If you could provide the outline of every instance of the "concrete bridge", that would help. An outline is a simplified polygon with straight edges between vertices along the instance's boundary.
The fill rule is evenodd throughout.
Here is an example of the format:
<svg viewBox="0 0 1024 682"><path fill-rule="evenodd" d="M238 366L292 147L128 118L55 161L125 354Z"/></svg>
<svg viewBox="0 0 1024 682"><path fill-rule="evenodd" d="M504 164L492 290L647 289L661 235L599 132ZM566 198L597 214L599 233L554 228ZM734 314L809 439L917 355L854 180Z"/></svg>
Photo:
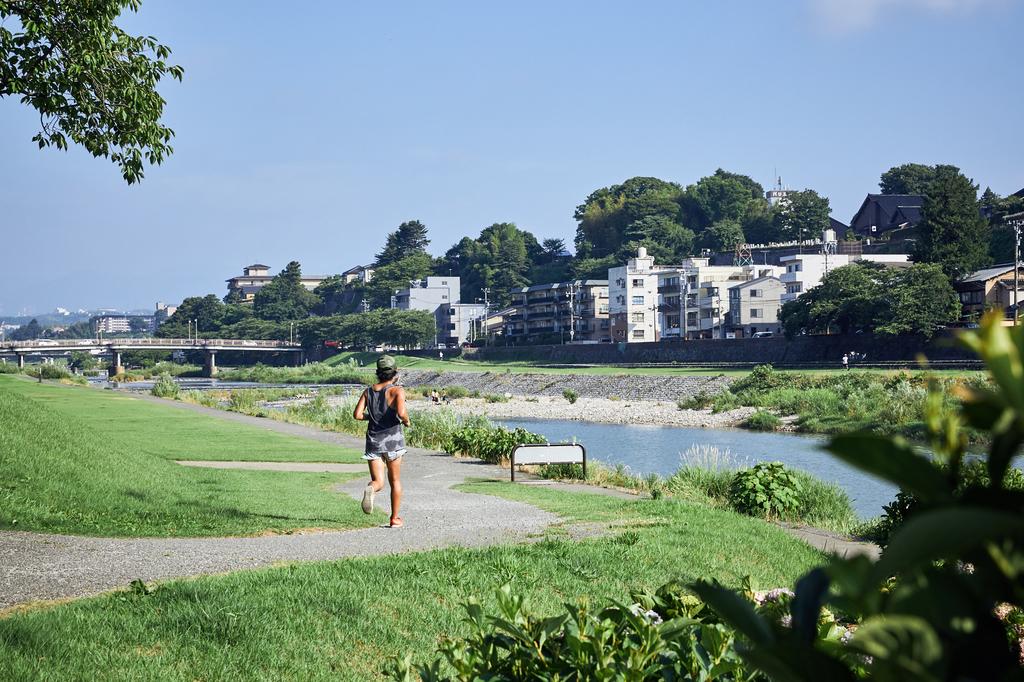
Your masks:
<svg viewBox="0 0 1024 682"><path fill-rule="evenodd" d="M284 341L261 340L208 339L117 338L111 339L67 340L44 340L0 343L0 354L16 355L19 368L24 368L26 355L47 355L78 351L100 350L110 355L112 360L109 372L112 376L124 372L121 355L125 350L199 350L205 353L205 376L212 377L217 374L216 353L220 351L268 352L277 353L281 352L294 353L297 364L301 364L305 357L301 344Z"/></svg>

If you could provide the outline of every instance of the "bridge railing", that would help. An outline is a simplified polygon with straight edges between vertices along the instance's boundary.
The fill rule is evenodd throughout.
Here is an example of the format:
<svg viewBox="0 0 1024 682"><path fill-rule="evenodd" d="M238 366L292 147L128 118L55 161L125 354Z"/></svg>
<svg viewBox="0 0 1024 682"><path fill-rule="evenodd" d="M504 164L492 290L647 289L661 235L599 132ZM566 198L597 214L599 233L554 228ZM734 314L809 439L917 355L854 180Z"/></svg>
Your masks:
<svg viewBox="0 0 1024 682"><path fill-rule="evenodd" d="M12 351L50 350L56 349L111 347L118 348L175 347L201 349L209 347L226 347L244 349L260 348L265 349L300 349L302 344L285 341L271 340L207 339L179 339L147 338L131 339L115 338L113 339L82 339L6 342L0 343L0 348Z"/></svg>

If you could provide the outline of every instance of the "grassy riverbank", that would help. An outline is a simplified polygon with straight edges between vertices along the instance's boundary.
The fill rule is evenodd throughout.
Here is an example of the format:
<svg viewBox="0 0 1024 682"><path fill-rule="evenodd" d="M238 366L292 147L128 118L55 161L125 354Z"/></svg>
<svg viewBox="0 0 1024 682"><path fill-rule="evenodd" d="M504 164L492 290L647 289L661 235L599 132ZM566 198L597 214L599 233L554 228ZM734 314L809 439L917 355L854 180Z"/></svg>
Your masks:
<svg viewBox="0 0 1024 682"><path fill-rule="evenodd" d="M570 538L571 524L555 528L539 543L480 549L450 549L386 557L294 565L163 584L150 593L131 591L0 618L0 678L12 679L250 679L376 680L391 658L411 652L417 662L432 659L441 638L467 633L462 603L474 596L492 610L495 590L506 582L527 595L538 612L555 613L565 601L623 599L634 589L653 588L669 580L715 578L736 587L747 574L761 587L789 586L800 573L822 562L822 555L767 523L694 504L667 500L625 500L598 495L570 493L482 481L465 487L473 492L512 495L585 524L586 532L600 536L583 540Z"/></svg>
<svg viewBox="0 0 1024 682"><path fill-rule="evenodd" d="M321 461L359 463L359 452L229 422L113 392L78 387L33 383L12 376L0 377L0 528L106 536L194 536L243 535L314 527L349 528L374 524L353 505L340 505L332 487L349 477L345 475L199 469L180 466L173 460Z"/></svg>
<svg viewBox="0 0 1024 682"><path fill-rule="evenodd" d="M709 407L716 413L742 406L755 407L777 417L796 417L792 427L801 432L823 434L845 433L862 430L886 434L899 434L918 439L924 437L924 417L929 385L934 385L942 397L942 410L950 415L957 410L959 400L955 397L958 387L984 385L988 380L982 372L942 374L926 371L882 374L864 371L837 372L829 375L777 371L768 366L760 366L718 394L693 396L679 402L680 409L700 409ZM764 429L765 423L777 427L780 423L763 419L752 427Z"/></svg>

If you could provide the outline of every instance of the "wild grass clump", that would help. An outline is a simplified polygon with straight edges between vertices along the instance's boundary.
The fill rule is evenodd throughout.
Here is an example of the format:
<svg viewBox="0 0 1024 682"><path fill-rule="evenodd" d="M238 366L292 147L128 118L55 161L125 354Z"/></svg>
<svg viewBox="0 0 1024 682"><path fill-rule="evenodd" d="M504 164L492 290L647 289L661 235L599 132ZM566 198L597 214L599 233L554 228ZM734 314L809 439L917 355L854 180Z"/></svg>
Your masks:
<svg viewBox="0 0 1024 682"><path fill-rule="evenodd" d="M680 398L677 401L677 406L679 410L700 410L707 409L713 405L715 400L715 396L704 391L700 391L690 397Z"/></svg>
<svg viewBox="0 0 1024 682"><path fill-rule="evenodd" d="M566 388L562 393L563 396L571 405L578 401L579 395L576 391L570 388Z"/></svg>
<svg viewBox="0 0 1024 682"><path fill-rule="evenodd" d="M489 394L484 397L486 402L491 404L498 403L506 403L510 401L511 397L507 395L501 394Z"/></svg>
<svg viewBox="0 0 1024 682"><path fill-rule="evenodd" d="M201 376L203 368L197 365L184 364L167 361L160 361L150 366L137 369L126 370L123 374L118 374L118 380L122 382L128 382L152 379L166 374L172 377L189 376Z"/></svg>
<svg viewBox="0 0 1024 682"><path fill-rule="evenodd" d="M372 373L360 371L344 365L333 366L322 363L312 363L299 367L276 367L259 364L251 367L223 371L219 376L222 380L262 383L302 383L325 384L357 384L370 385L374 381Z"/></svg>
<svg viewBox="0 0 1024 682"><path fill-rule="evenodd" d="M204 406L215 408L220 406L220 401L212 392L208 391L195 390L182 391L179 395L179 400Z"/></svg>
<svg viewBox="0 0 1024 682"><path fill-rule="evenodd" d="M742 423L744 427L752 430L765 431L775 431L781 426L782 422L778 416L765 410L758 410L749 417Z"/></svg>
<svg viewBox="0 0 1024 682"><path fill-rule="evenodd" d="M160 374L151 390L151 394L157 397L169 399L178 399L180 395L180 387L169 374Z"/></svg>

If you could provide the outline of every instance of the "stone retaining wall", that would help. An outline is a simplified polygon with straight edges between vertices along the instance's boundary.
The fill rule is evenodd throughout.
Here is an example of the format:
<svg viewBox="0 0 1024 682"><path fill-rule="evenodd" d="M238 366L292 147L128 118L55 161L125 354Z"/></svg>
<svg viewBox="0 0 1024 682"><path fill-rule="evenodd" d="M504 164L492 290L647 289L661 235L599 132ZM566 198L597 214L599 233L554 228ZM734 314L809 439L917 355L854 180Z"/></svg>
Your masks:
<svg viewBox="0 0 1024 682"><path fill-rule="evenodd" d="M561 396L564 390L571 389L581 397L604 398L618 397L624 400L674 400L691 397L699 393L714 394L727 387L734 378L723 376L660 376L638 375L625 376L570 374L540 374L497 372L443 372L416 370L406 370L401 373L402 384L411 387L431 386L440 389L457 386L486 395L508 393L518 396Z"/></svg>

